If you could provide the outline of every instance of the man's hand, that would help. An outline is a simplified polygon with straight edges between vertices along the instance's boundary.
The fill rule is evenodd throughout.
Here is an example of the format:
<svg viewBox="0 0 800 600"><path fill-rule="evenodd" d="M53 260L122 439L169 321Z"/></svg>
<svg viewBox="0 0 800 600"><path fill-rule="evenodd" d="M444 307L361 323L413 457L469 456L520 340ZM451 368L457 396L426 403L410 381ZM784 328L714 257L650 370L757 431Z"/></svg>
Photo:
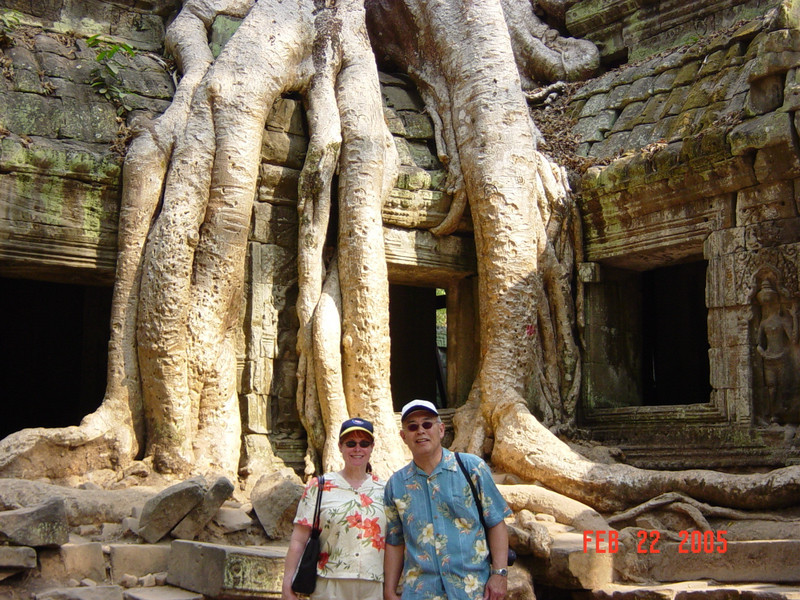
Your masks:
<svg viewBox="0 0 800 600"><path fill-rule="evenodd" d="M405 544L395 545L387 543L385 547L384 562L384 600L401 600L397 593L398 584L401 576L404 559Z"/></svg>
<svg viewBox="0 0 800 600"><path fill-rule="evenodd" d="M485 587L484 600L503 600L507 591L507 577L500 575L491 575Z"/></svg>
<svg viewBox="0 0 800 600"><path fill-rule="evenodd" d="M384 587L384 600L400 600L400 596L394 591L388 589Z"/></svg>

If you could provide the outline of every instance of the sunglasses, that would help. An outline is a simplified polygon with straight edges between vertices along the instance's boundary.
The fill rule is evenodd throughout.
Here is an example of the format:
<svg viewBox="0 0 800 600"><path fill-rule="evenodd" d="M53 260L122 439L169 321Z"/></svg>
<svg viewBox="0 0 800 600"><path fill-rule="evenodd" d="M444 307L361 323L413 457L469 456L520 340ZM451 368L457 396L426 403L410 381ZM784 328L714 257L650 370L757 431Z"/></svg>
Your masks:
<svg viewBox="0 0 800 600"><path fill-rule="evenodd" d="M358 445L362 448L367 448L372 446L373 442L368 440L363 440L357 441L353 440L349 440L345 442L344 441L344 445L349 448L354 448Z"/></svg>
<svg viewBox="0 0 800 600"><path fill-rule="evenodd" d="M415 432L421 427L426 430L430 430L434 426L435 422L431 421L425 421L420 424L416 423L410 423L405 426L406 429L411 432Z"/></svg>

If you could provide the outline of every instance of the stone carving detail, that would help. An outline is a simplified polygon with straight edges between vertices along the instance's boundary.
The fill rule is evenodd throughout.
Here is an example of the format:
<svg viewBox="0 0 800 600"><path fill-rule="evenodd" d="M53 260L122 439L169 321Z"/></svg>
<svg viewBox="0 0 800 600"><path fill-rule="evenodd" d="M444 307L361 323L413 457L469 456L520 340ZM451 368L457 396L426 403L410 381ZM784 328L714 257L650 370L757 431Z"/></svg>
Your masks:
<svg viewBox="0 0 800 600"><path fill-rule="evenodd" d="M800 302L783 287L777 270L766 266L756 273L753 299L754 363L755 403L754 412L758 423L764 425L772 423L785 424L800 424L800 343L798 321Z"/></svg>

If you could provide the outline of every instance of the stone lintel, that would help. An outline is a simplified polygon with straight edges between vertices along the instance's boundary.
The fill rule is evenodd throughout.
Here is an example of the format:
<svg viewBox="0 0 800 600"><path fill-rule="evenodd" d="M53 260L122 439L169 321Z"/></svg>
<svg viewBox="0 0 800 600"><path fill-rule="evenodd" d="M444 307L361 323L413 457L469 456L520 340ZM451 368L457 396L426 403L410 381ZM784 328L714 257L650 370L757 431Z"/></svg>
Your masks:
<svg viewBox="0 0 800 600"><path fill-rule="evenodd" d="M731 157L702 167L689 162L667 165L651 174L640 174L634 167L618 171L612 187L619 188L623 179L628 189L610 192L605 184L611 173L585 179L581 209L584 226L586 257L588 261L600 261L617 267L643 270L702 255L704 242L713 231L730 227L735 224L735 196L733 192L756 185L751 164L739 157Z"/></svg>
<svg viewBox="0 0 800 600"><path fill-rule="evenodd" d="M412 190L393 188L382 209L383 224L409 228L429 228L437 225L446 217L450 204L450 197L440 191L423 189Z"/></svg>
<svg viewBox="0 0 800 600"><path fill-rule="evenodd" d="M477 274L477 262L473 239L456 236L435 237L431 232L388 227L384 227L384 237L386 257L390 281L394 283L404 283L422 285L439 285Z"/></svg>
<svg viewBox="0 0 800 600"><path fill-rule="evenodd" d="M180 540L174 540L172 547L167 582L172 585L214 598L234 599L245 598L261 595L280 594L286 547L240 547Z"/></svg>
<svg viewBox="0 0 800 600"><path fill-rule="evenodd" d="M67 283L109 285L113 284L115 274L116 252L116 241L99 246L84 241L47 239L34 235L0 233L0 272L3 276L28 278Z"/></svg>

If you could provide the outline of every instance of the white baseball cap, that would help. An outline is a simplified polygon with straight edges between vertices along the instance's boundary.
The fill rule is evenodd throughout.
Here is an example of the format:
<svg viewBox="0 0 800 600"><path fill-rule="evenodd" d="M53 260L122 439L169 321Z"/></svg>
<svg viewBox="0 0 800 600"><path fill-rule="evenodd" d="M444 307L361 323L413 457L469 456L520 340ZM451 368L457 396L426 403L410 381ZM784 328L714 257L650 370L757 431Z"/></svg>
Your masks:
<svg viewBox="0 0 800 600"><path fill-rule="evenodd" d="M416 399L407 403L401 410L401 421L405 420L405 418L413 412L420 410L423 410L431 413L437 416L439 415L438 411L435 405L429 401L420 399Z"/></svg>

